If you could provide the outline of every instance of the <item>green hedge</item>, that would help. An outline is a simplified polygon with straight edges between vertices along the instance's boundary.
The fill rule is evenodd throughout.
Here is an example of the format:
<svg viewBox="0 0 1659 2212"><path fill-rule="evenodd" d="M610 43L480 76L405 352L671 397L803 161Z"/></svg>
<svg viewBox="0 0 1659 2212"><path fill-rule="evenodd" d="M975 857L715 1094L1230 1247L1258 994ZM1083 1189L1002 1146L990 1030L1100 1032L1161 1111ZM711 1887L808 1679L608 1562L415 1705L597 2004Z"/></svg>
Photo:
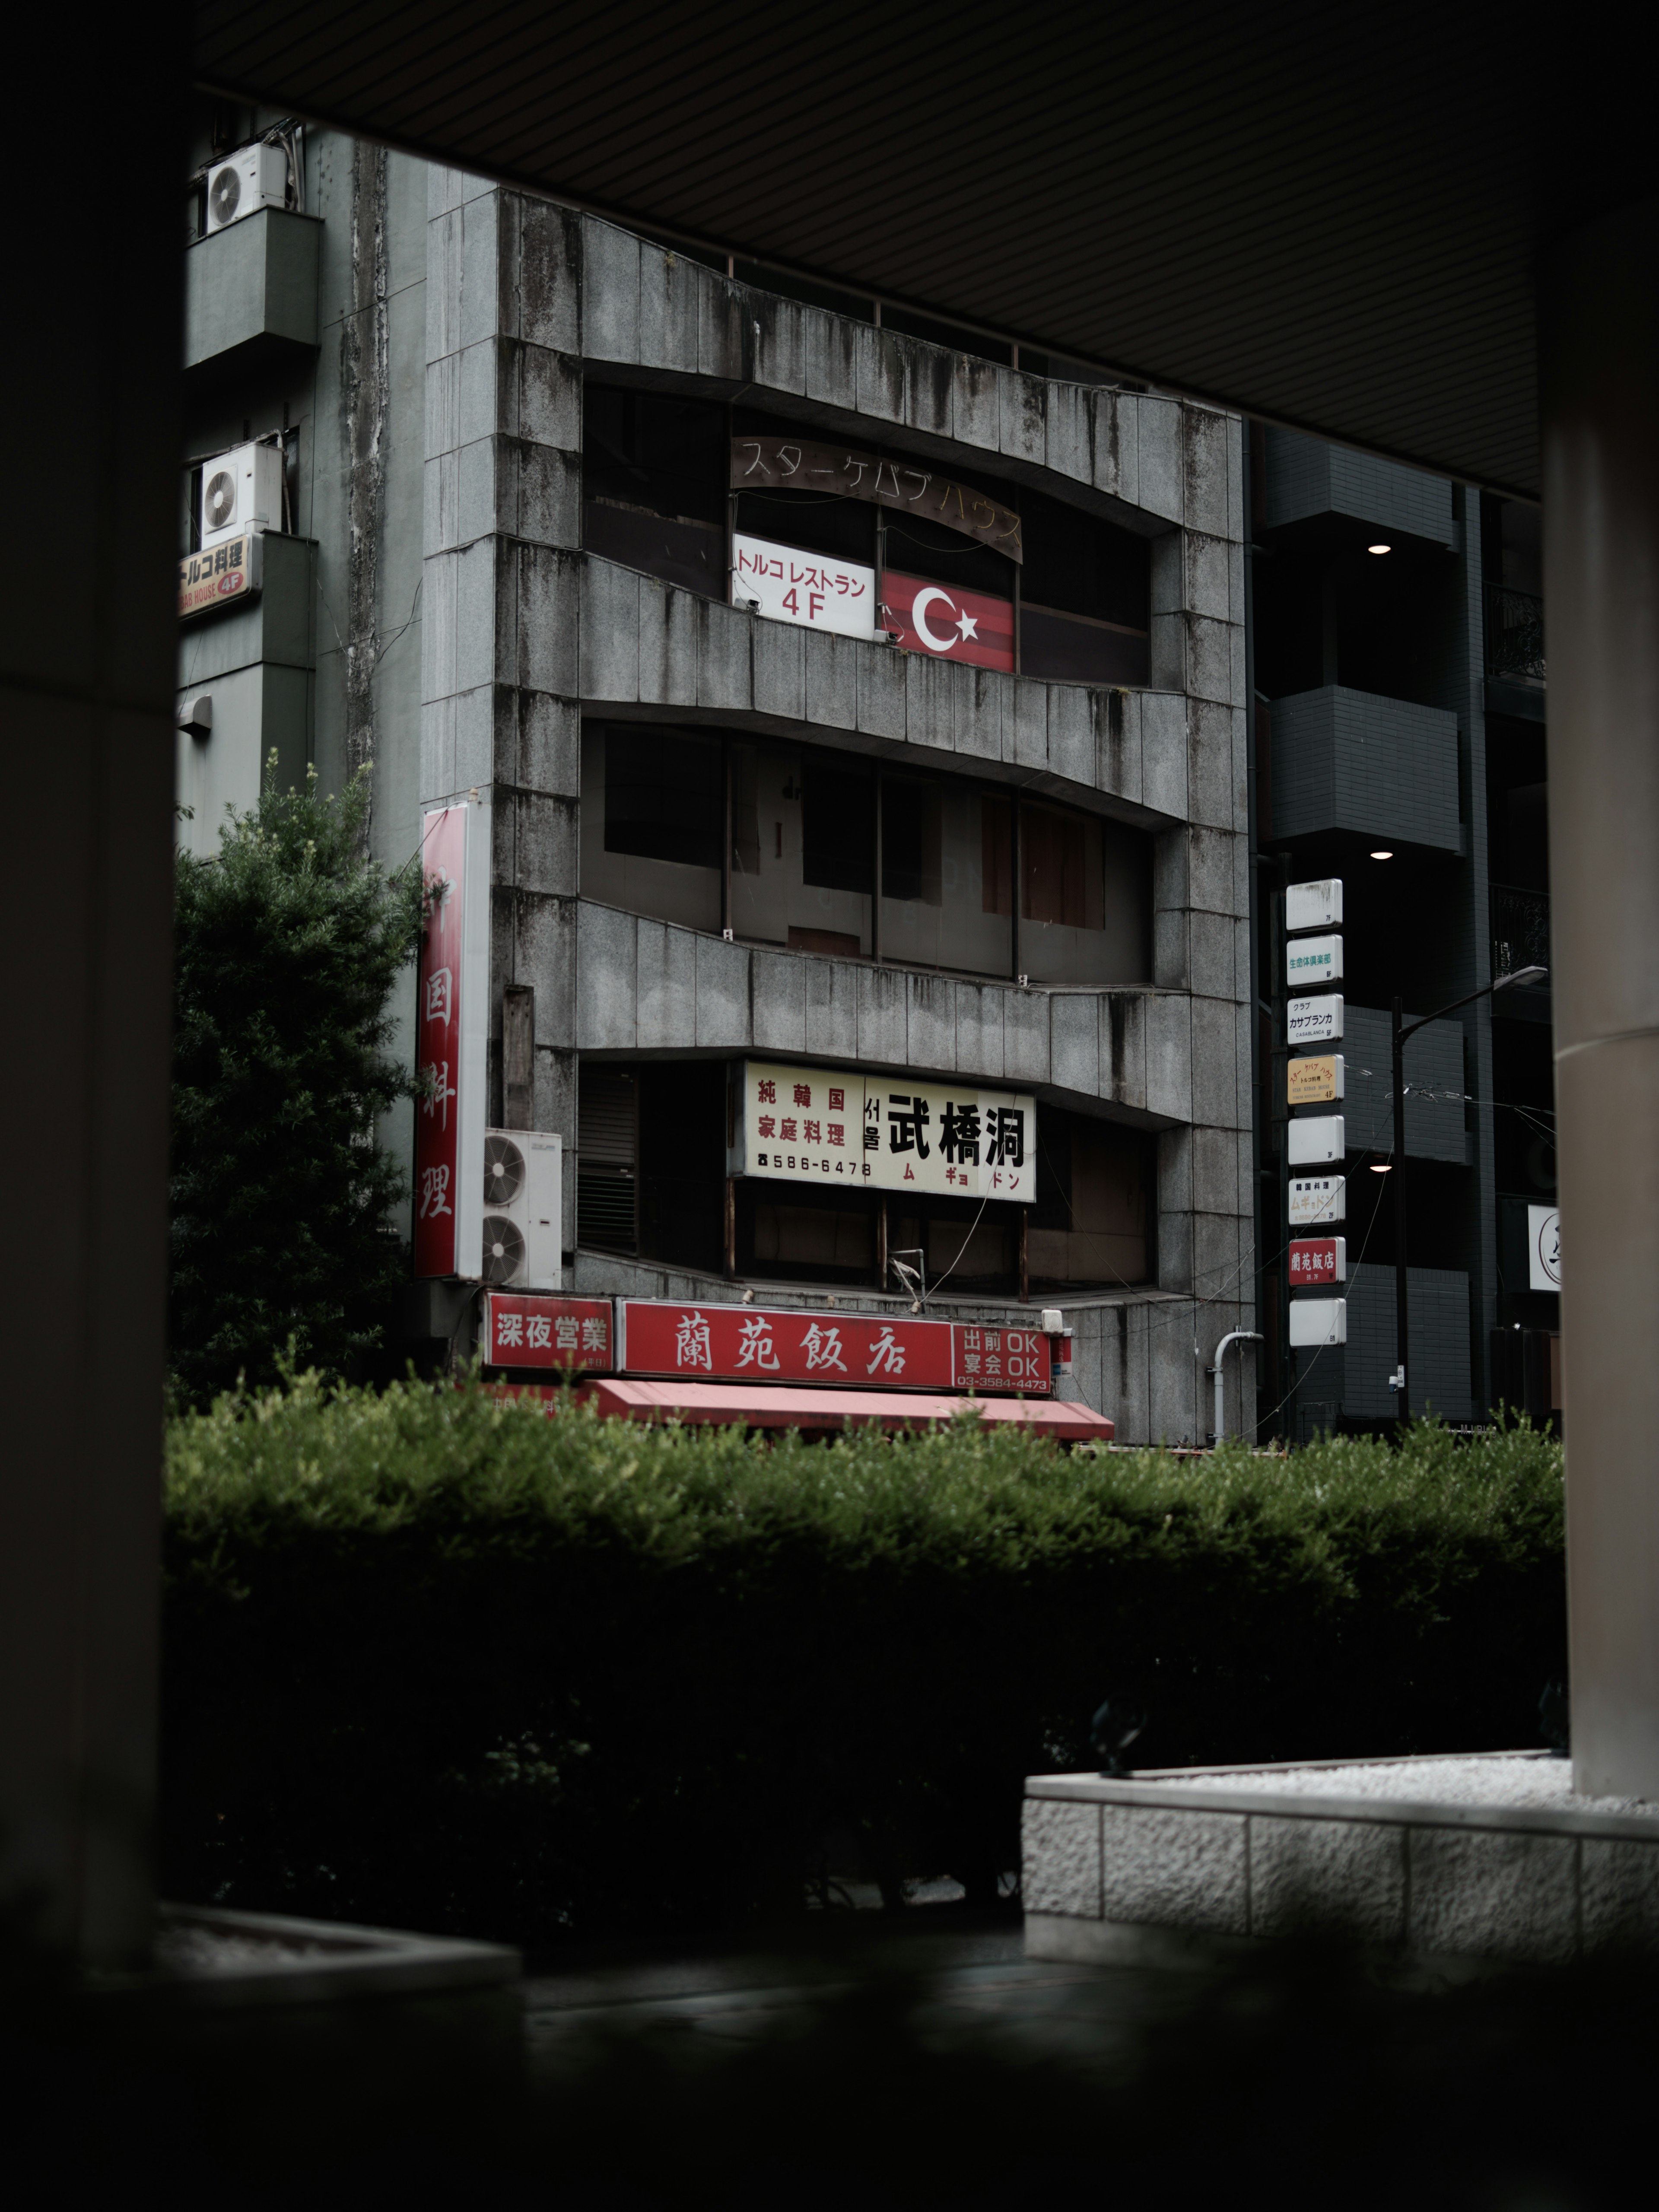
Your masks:
<svg viewBox="0 0 1659 2212"><path fill-rule="evenodd" d="M1536 1741L1539 1689L1565 1666L1560 1451L1525 1425L1466 1443L1421 1424L1398 1450L1371 1440L1332 1439L1277 1461L1233 1449L1182 1462L1161 1451L1075 1456L1006 1430L761 1445L734 1432L645 1429L418 1386L328 1394L305 1380L288 1390L179 1418L168 1431L162 1875L173 1895L548 1942L563 1933L702 1927L794 1904L818 1873L954 1874L981 1897L1015 1862L1021 1776L1089 1765L1087 1717L1108 1691L1139 1693L1152 1719L1134 1756L1149 1765L1468 1748Z"/></svg>

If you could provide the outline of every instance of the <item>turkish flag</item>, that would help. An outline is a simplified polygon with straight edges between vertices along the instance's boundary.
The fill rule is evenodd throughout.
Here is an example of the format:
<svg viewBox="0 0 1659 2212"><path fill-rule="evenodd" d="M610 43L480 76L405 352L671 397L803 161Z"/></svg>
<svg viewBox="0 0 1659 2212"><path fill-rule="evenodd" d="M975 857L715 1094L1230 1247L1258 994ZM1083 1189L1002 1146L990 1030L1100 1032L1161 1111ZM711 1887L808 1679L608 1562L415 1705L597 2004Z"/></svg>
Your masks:
<svg viewBox="0 0 1659 2212"><path fill-rule="evenodd" d="M1011 672L1014 667L1012 601L888 570L881 580L882 621L885 629L896 633L902 648L933 656Z"/></svg>

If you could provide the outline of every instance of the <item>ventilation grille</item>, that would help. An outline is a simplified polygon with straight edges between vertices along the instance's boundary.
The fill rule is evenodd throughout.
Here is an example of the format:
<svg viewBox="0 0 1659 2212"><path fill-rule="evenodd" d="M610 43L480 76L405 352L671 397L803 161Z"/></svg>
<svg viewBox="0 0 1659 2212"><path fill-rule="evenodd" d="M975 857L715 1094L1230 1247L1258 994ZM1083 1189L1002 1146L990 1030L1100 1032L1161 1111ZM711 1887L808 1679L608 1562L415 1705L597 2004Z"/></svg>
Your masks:
<svg viewBox="0 0 1659 2212"><path fill-rule="evenodd" d="M631 1254L637 1249L636 1182L638 1085L630 1077L599 1069L583 1068L580 1085L577 1191L577 1241L583 1246Z"/></svg>

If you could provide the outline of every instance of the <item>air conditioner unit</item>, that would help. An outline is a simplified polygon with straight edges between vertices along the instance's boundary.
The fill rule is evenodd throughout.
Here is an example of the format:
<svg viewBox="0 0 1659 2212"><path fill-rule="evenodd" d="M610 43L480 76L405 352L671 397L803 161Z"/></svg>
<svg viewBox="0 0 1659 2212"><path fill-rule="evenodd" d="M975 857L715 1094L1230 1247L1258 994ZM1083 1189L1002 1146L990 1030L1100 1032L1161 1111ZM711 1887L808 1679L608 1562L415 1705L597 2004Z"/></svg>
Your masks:
<svg viewBox="0 0 1659 2212"><path fill-rule="evenodd" d="M555 1291L561 1288L562 1169L562 1140L560 1135L532 1132L489 1130L484 1138L482 1278L494 1286Z"/></svg>
<svg viewBox="0 0 1659 2212"><path fill-rule="evenodd" d="M283 448L275 441L245 444L204 463L201 472L200 544L204 549L235 536L282 529Z"/></svg>
<svg viewBox="0 0 1659 2212"><path fill-rule="evenodd" d="M210 234L265 207L286 205L289 175L287 151L280 145L258 143L243 147L207 170L205 232Z"/></svg>

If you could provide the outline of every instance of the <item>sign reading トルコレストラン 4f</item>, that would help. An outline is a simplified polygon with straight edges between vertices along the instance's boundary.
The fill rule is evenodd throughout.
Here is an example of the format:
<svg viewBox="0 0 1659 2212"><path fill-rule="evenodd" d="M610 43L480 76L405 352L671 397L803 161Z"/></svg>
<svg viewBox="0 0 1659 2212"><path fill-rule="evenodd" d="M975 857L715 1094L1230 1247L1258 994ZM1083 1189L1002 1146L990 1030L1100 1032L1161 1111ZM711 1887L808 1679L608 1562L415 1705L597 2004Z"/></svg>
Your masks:
<svg viewBox="0 0 1659 2212"><path fill-rule="evenodd" d="M742 1085L727 1172L829 1187L878 1188L1030 1203L1035 1196L1036 1176L1036 1113L1035 1097L902 1076L871 1076L809 1066L748 1060L739 1064L732 1079Z"/></svg>

